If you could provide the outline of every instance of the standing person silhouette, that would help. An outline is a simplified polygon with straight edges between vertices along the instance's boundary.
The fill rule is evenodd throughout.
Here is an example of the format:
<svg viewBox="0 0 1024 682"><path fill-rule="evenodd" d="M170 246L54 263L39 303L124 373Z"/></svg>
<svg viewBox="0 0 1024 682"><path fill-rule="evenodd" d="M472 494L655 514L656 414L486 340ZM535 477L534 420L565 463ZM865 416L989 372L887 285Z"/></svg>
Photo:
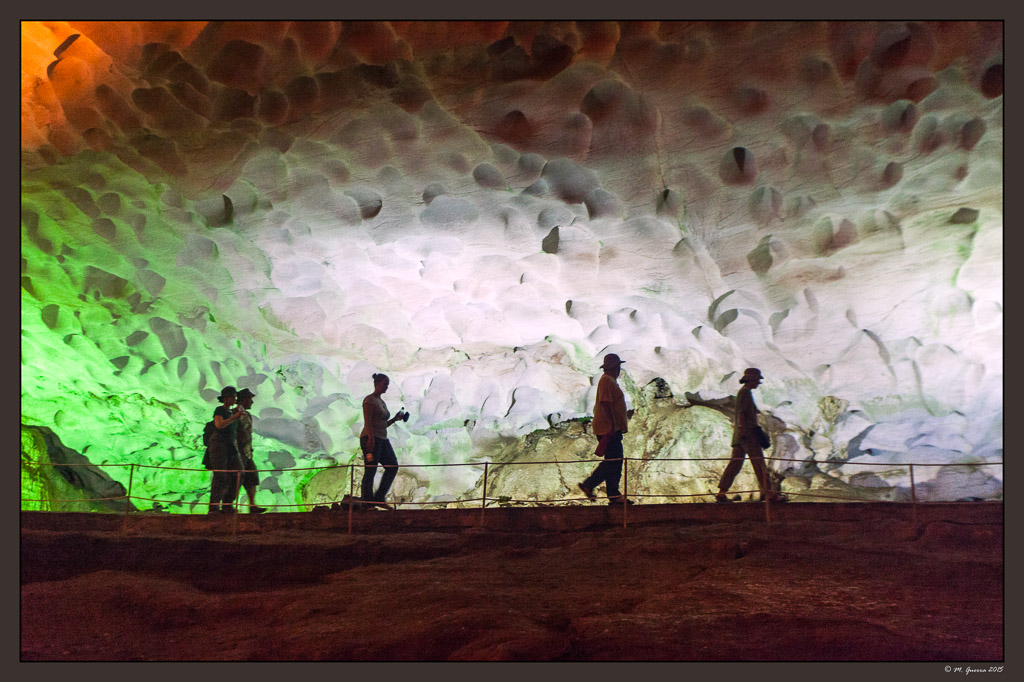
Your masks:
<svg viewBox="0 0 1024 682"><path fill-rule="evenodd" d="M391 485L397 473L398 461L387 435L387 428L397 420L408 418L408 413L401 411L392 418L388 409L381 396L388 390L390 380L385 374L373 373L374 391L363 399L364 426L360 435L360 444L364 459L364 472L361 485L361 499L380 507L389 508L384 502ZM378 462L384 469L379 486L374 493L373 484Z"/></svg>
<svg viewBox="0 0 1024 682"><path fill-rule="evenodd" d="M238 403L241 409L236 439L237 447L244 472L241 477L241 484L247 494L249 502L249 513L261 513L267 510L255 504L256 491L259 484L259 478L253 458L252 436L253 430L252 414L248 411L252 408L253 401L256 396L249 388L244 388L236 394Z"/></svg>
<svg viewBox="0 0 1024 682"><path fill-rule="evenodd" d="M238 422L244 411L241 407L230 409L237 402L237 393L234 386L225 386L218 399L222 404L215 409L213 418L215 429L211 437L209 447L211 467L214 471L211 487L211 500L209 513L223 512L232 513L236 511L234 504L237 495L239 482L239 474L242 469L236 443Z"/></svg>
<svg viewBox="0 0 1024 682"><path fill-rule="evenodd" d="M759 437L759 429L757 421L758 410L752 396L752 390L760 385L763 378L760 369L751 367L746 369L740 381L743 386L739 389L736 398L731 458L720 479L718 492L715 496L718 503L726 503L730 501L726 494L742 466L745 455L749 458L756 475L762 501L768 494L772 502L783 502L785 498L771 491L761 443Z"/></svg>
<svg viewBox="0 0 1024 682"><path fill-rule="evenodd" d="M619 484L622 471L624 454L622 444L623 434L628 431L628 415L624 395L616 380L620 374L622 361L617 354L606 354L601 368L605 371L599 380L595 402L593 422L593 430L599 441L595 455L604 459L589 477L577 485L590 501L596 500L593 489L605 481L609 504L621 503L634 504L620 493Z"/></svg>

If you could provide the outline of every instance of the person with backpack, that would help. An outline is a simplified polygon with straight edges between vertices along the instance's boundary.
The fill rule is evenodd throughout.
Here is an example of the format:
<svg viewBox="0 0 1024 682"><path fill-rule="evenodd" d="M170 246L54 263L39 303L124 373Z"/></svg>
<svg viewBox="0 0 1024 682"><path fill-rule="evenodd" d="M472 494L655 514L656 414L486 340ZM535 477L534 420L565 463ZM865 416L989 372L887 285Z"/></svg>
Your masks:
<svg viewBox="0 0 1024 682"><path fill-rule="evenodd" d="M240 458L244 471L241 477L241 484L247 494L249 501L249 513L261 513L266 511L266 508L255 505L256 490L259 483L259 478L253 458L252 438L253 426L252 416L250 412L255 395L249 388L243 388L237 395L238 404L241 408L236 441Z"/></svg>
<svg viewBox="0 0 1024 682"><path fill-rule="evenodd" d="M209 513L232 513L236 511L234 504L238 491L240 475L243 469L236 444L239 421L246 411L241 407L230 409L237 403L237 392L235 387L226 385L217 399L222 403L215 409L213 419L214 429L210 438L208 450L210 463L213 475Z"/></svg>
<svg viewBox="0 0 1024 682"><path fill-rule="evenodd" d="M758 368L751 367L746 369L739 381L743 386L739 389L736 398L731 458L720 479L718 492L714 495L717 503L726 503L730 502L727 492L741 469L744 457L748 457L755 472L762 502L767 495L771 502L785 502L788 498L772 490L764 457L763 449L770 446L770 441L757 422L758 411L751 392L762 383L763 375Z"/></svg>

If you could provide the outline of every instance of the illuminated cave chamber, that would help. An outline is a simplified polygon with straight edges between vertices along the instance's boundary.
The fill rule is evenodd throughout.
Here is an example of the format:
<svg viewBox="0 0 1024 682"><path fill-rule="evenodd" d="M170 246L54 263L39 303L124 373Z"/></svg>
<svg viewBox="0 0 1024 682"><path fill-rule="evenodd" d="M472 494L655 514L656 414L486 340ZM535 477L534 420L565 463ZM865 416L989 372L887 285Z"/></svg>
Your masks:
<svg viewBox="0 0 1024 682"><path fill-rule="evenodd" d="M837 23L373 22L185 23L26 22L22 26L22 363L23 497L31 499L44 485L25 448L42 456L39 425L91 462L199 467L201 429L226 383L255 390L257 464L291 471L266 474L259 497L266 505L335 499L349 490L342 469L311 475L296 468L348 463L356 455L361 401L376 370L392 376L387 402L414 415L391 431L402 464L563 460L566 464L495 468L488 494L520 500L573 497L594 443L587 431L601 354L617 351L627 362L622 381L636 410L626 455L648 458L631 471L631 491L654 495L705 492L724 463L658 461L675 457L719 458L728 454L729 420L715 403L735 393L743 367L758 365L767 377L756 398L777 430L775 454L814 462L774 465L786 491L840 490L862 499L907 499L907 462L945 464L915 471L919 499L1001 498L1002 452L1002 36L1000 23ZM479 495L482 467L404 468L392 491L406 501L442 501ZM188 512L208 491L208 474L175 470L139 470L132 495L165 501L155 507ZM735 487L755 488L747 467ZM104 471L123 485L124 469Z"/></svg>

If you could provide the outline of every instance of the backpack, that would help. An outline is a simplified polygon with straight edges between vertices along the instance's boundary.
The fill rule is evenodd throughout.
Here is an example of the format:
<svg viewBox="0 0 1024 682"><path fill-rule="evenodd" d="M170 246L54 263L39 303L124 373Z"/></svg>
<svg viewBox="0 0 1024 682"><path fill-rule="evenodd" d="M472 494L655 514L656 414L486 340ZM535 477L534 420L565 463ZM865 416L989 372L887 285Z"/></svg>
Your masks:
<svg viewBox="0 0 1024 682"><path fill-rule="evenodd" d="M208 447L212 436L216 429L215 423L211 420L205 424L203 434L203 443L204 447Z"/></svg>
<svg viewBox="0 0 1024 682"><path fill-rule="evenodd" d="M216 429L214 422L211 420L204 425L203 436L204 454L202 462L204 467L211 470L212 466L210 459L209 445L212 436Z"/></svg>

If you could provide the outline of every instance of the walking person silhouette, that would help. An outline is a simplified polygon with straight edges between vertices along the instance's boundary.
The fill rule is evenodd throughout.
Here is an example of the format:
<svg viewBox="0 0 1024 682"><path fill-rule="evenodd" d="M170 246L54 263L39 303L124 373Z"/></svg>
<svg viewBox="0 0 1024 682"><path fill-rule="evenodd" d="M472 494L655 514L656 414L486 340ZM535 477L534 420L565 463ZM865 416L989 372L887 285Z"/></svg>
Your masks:
<svg viewBox="0 0 1024 682"><path fill-rule="evenodd" d="M599 441L595 455L604 459L589 477L577 485L590 501L596 500L593 490L601 483L605 481L609 504L621 503L634 504L620 493L619 484L623 466L623 434L627 432L629 415L627 411L624 395L616 380L620 373L623 362L617 354L606 354L601 368L605 371L599 380L595 402L593 422L593 430Z"/></svg>
<svg viewBox="0 0 1024 682"><path fill-rule="evenodd" d="M388 389L390 381L386 375L373 373L374 391L363 399L364 426L360 435L360 444L364 460L364 472L361 485L361 499L379 507L390 508L385 502L386 496L397 474L398 462L392 446L387 436L387 428L397 420L408 420L408 413L401 410L392 418L382 396ZM383 472L378 489L374 491L373 484L378 464L383 465Z"/></svg>
<svg viewBox="0 0 1024 682"><path fill-rule="evenodd" d="M739 389L736 398L731 458L720 479L718 491L715 496L718 503L726 503L730 501L726 494L740 470L745 456L749 458L756 475L762 501L767 494L772 502L783 502L788 499L772 491L764 458L762 439L763 434L757 422L758 411L751 392L759 386L763 377L760 370L752 367L746 369L740 381L743 386Z"/></svg>

